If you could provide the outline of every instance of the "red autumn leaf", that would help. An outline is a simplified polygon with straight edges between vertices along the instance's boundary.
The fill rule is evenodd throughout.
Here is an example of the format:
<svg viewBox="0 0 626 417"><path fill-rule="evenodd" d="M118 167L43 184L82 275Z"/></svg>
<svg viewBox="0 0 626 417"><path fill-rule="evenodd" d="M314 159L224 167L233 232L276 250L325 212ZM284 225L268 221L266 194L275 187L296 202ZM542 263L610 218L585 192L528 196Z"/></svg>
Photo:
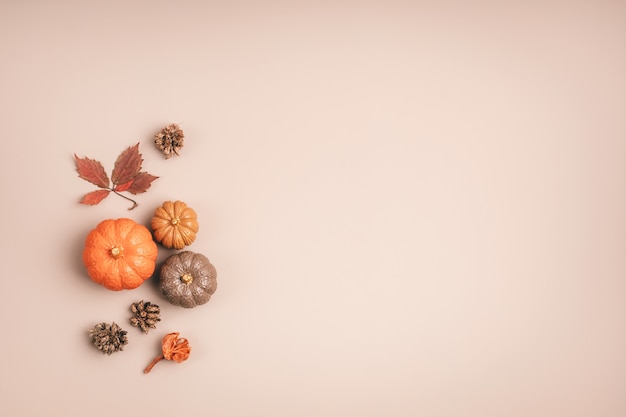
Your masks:
<svg viewBox="0 0 626 417"><path fill-rule="evenodd" d="M80 202L82 204L91 205L95 205L99 203L105 198L107 197L110 191L110 190L106 189L104 190L97 190L86 194Z"/></svg>
<svg viewBox="0 0 626 417"><path fill-rule="evenodd" d="M123 184L116 185L114 188L114 191L121 192L126 191L130 188L134 181L134 179L132 180L127 182Z"/></svg>
<svg viewBox="0 0 626 417"><path fill-rule="evenodd" d="M140 172L135 178L129 186L128 191L133 194L137 194L145 192L150 188L152 182L160 177L154 176L146 172Z"/></svg>
<svg viewBox="0 0 626 417"><path fill-rule="evenodd" d="M134 179L139 173L141 169L141 165L143 160L141 155L138 150L139 146L139 142L134 146L129 147L118 156L113 169L111 179L114 185L125 184Z"/></svg>
<svg viewBox="0 0 626 417"><path fill-rule="evenodd" d="M139 150L139 142L135 145L127 148L118 156L113 169L110 181L101 163L95 160L87 158L80 158L74 154L79 177L88 181L103 189L86 194L79 203L90 205L96 205L106 197L111 191L134 204L128 209L131 210L137 206L137 202L121 193L127 191L133 194L138 194L147 191L150 187L152 182L159 177L141 171L141 167L143 160ZM112 181L113 186L109 185Z"/></svg>
<svg viewBox="0 0 626 417"><path fill-rule="evenodd" d="M109 179L101 163L98 161L88 158L80 158L74 154L76 166L79 177L101 188L109 188Z"/></svg>

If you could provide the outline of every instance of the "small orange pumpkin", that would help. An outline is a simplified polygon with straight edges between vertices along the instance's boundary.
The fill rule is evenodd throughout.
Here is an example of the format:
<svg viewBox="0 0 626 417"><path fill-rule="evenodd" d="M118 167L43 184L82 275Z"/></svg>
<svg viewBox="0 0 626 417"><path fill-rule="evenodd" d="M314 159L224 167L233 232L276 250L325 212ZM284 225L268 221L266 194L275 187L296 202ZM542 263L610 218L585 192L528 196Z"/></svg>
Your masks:
<svg viewBox="0 0 626 417"><path fill-rule="evenodd" d="M148 228L128 218L120 218L118 219L108 219L101 222L87 236L82 258L90 278L95 282L102 285L108 289L118 291L124 289L132 289L138 287L147 279L151 277L156 267L157 247Z"/></svg>
<svg viewBox="0 0 626 417"><path fill-rule="evenodd" d="M181 249L191 244L196 238L199 227L196 212L185 203L181 201L165 201L162 205L155 210L153 218L151 220L151 225L154 235L155 240L167 248Z"/></svg>

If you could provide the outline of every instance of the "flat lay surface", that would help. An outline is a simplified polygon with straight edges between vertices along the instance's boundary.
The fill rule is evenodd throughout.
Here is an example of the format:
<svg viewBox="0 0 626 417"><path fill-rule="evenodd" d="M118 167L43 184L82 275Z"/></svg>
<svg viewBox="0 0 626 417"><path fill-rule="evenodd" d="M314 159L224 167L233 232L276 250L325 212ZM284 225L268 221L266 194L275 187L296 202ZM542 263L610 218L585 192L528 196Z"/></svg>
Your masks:
<svg viewBox="0 0 626 417"><path fill-rule="evenodd" d="M4 341L0 345L0 414L8 416L78 415L106 417L140 411L142 415L210 415L222 417L436 416L441 417L623 417L626 413L626 61L626 4L618 1L543 2L415 1L144 1L83 2L0 2L0 76L2 228L2 317ZM86 237L102 220L127 217L149 228L155 209L167 201L182 200L196 211L200 230L187 249L205 255L217 270L217 288L209 302L189 309L173 305L160 293L157 275L132 290L112 291L90 280L81 258ZM138 207L112 193L95 206L77 203L97 186L78 177L75 157L97 159L110 175L120 152L139 143L143 171L157 177L146 192L132 196ZM87 331L100 322L114 322L129 333L124 350L107 356L91 345ZM176 331L192 348L186 361L161 360L147 375L142 372L161 352L161 338ZM129 323L131 304L142 300L160 305L161 321L146 334ZM154 144L154 135L169 123L178 123L185 135L180 154L167 159ZM157 265L178 251L158 245Z"/></svg>

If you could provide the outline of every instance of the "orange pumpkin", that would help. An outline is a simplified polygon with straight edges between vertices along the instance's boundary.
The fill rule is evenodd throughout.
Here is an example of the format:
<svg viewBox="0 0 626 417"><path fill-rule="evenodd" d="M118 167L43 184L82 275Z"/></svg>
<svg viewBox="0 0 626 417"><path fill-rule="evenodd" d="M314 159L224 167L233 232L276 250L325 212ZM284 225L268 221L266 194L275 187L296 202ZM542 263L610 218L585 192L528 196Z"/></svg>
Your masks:
<svg viewBox="0 0 626 417"><path fill-rule="evenodd" d="M154 215L151 221L151 225L154 235L155 240L161 243L164 247L169 248L181 249L191 244L196 238L199 227L196 212L185 203L181 201L165 201L162 205L155 210Z"/></svg>
<svg viewBox="0 0 626 417"><path fill-rule="evenodd" d="M103 220L87 236L82 258L90 278L95 282L102 285L108 289L118 291L124 289L132 289L138 287L147 279L151 277L156 267L157 247L148 228L128 218Z"/></svg>

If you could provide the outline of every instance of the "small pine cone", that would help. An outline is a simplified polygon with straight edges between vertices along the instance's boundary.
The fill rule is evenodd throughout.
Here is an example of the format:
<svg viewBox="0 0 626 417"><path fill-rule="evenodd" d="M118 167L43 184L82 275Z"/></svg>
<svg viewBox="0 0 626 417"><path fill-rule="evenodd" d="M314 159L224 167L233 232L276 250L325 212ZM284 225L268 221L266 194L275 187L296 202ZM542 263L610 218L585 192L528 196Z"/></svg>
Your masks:
<svg viewBox="0 0 626 417"><path fill-rule="evenodd" d="M127 332L121 329L115 322L108 324L103 322L96 325L91 329L88 332L92 344L99 350L108 355L118 351L122 351L124 345L128 344Z"/></svg>
<svg viewBox="0 0 626 417"><path fill-rule="evenodd" d="M166 159L168 159L173 155L179 155L179 150L183 147L184 141L184 133L178 124L172 123L163 128L160 132L155 135L155 145L164 154Z"/></svg>
<svg viewBox="0 0 626 417"><path fill-rule="evenodd" d="M150 302L144 302L143 300L139 302L131 304L130 308L134 315L130 320L131 325L140 328L146 335L150 328L156 329L156 323L160 321L160 310L159 306Z"/></svg>

